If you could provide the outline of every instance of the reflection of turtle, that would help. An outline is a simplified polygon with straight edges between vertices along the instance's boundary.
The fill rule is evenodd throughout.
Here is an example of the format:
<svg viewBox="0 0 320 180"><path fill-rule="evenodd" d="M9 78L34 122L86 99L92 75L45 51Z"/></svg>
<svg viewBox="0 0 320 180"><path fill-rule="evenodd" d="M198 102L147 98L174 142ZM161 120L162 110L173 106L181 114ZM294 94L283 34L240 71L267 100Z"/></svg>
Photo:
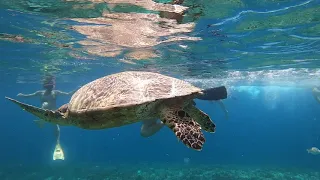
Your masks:
<svg viewBox="0 0 320 180"><path fill-rule="evenodd" d="M194 106L194 98L210 94L206 100L216 100L226 98L227 94L225 87L214 88L203 90L194 86L187 82L181 80L156 73L136 71L128 71L103 77L102 77L83 86L73 95L69 103L62 106L56 111L42 109L16 101L10 98L7 98L14 102L27 111L49 122L61 125L72 125L87 129L102 129L122 126L134 123L140 121L146 122L160 119L163 124L170 128L181 141L187 146L200 151L205 141L204 134L200 131L203 129L208 132L215 132L215 125L206 114Z"/></svg>

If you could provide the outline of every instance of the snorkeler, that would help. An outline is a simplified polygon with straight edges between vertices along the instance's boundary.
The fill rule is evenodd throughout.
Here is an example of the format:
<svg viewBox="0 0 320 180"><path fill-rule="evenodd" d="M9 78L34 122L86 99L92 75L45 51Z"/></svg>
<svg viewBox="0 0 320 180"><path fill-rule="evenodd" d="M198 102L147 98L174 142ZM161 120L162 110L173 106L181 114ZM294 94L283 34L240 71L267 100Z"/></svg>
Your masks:
<svg viewBox="0 0 320 180"><path fill-rule="evenodd" d="M320 103L320 88L318 87L314 87L312 90L313 95L316 100Z"/></svg>
<svg viewBox="0 0 320 180"><path fill-rule="evenodd" d="M23 97L40 97L41 104L43 109L56 110L57 108L56 104L56 100L57 96L66 95L70 95L74 93L76 91L72 91L68 93L57 90L54 90L55 86L55 79L53 76L49 75L50 76L46 76L43 82L43 86L44 90L40 90L35 92L31 94L24 94L20 93L16 96ZM57 141L53 155L53 160L60 159L60 160L64 160L64 154L62 148L60 144L60 130L59 125L56 125L56 130L55 134ZM35 120L39 127L43 126L45 122L44 120Z"/></svg>

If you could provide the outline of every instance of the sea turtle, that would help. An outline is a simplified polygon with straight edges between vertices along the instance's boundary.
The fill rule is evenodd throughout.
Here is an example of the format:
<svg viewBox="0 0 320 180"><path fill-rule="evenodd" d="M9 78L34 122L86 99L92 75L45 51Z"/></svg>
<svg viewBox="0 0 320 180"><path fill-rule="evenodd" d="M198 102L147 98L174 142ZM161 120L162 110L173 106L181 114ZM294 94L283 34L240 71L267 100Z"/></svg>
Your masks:
<svg viewBox="0 0 320 180"><path fill-rule="evenodd" d="M48 122L61 125L71 125L86 129L103 129L122 126L141 121L147 123L160 119L163 124L171 129L175 134L186 146L196 150L201 150L205 141L205 139L201 129L211 133L215 132L215 124L211 121L210 117L195 106L194 99L198 97L205 100L214 100L225 99L227 96L227 92L224 86L203 90L185 81L157 73L137 71L126 71L106 76L95 80L83 86L74 93L69 103L63 105L55 111L38 108L7 97L6 98L17 104L23 109Z"/></svg>

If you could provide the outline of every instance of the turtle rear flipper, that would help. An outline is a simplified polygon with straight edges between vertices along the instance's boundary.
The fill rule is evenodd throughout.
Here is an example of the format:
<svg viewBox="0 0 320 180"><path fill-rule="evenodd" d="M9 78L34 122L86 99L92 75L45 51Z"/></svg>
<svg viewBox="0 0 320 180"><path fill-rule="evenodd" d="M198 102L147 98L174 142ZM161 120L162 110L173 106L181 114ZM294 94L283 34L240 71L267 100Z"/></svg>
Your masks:
<svg viewBox="0 0 320 180"><path fill-rule="evenodd" d="M188 115L185 111L180 108L166 108L162 110L160 120L167 126L172 130L175 134L186 146L198 151L202 150L203 145L205 141L205 139L203 133L201 132L201 128L199 124Z"/></svg>
<svg viewBox="0 0 320 180"><path fill-rule="evenodd" d="M23 103L11 98L8 97L4 97L7 99L13 102L19 106L24 110L30 113L47 122L53 123L56 124L61 124L63 121L60 120L65 118L64 117L63 114L58 111L47 110Z"/></svg>
<svg viewBox="0 0 320 180"><path fill-rule="evenodd" d="M215 128L216 126L208 115L196 107L191 103L183 109L197 122L198 123L199 123L203 130L207 131L208 132L213 133L215 132Z"/></svg>

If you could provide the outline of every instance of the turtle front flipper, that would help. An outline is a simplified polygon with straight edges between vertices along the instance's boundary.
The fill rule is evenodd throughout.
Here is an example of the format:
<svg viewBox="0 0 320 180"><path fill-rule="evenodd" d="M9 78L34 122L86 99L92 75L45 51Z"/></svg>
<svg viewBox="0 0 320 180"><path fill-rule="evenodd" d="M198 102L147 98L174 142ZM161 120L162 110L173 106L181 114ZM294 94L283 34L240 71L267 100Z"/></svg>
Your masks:
<svg viewBox="0 0 320 180"><path fill-rule="evenodd" d="M205 139L203 133L201 132L201 128L199 124L188 115L185 111L180 108L165 108L163 109L162 109L160 118L162 122L172 130L175 134L186 146L198 151L202 150L203 144L205 143Z"/></svg>
<svg viewBox="0 0 320 180"><path fill-rule="evenodd" d="M191 103L184 107L184 109L195 121L199 123L203 130L207 131L208 132L213 133L215 132L215 128L216 126L208 115L199 109Z"/></svg>
<svg viewBox="0 0 320 180"><path fill-rule="evenodd" d="M24 110L32 114L45 121L56 124L61 124L63 121L60 120L64 119L63 114L57 111L48 110L40 108L34 107L34 106L23 103L11 98L7 97L4 97L7 99L13 102L18 105Z"/></svg>

